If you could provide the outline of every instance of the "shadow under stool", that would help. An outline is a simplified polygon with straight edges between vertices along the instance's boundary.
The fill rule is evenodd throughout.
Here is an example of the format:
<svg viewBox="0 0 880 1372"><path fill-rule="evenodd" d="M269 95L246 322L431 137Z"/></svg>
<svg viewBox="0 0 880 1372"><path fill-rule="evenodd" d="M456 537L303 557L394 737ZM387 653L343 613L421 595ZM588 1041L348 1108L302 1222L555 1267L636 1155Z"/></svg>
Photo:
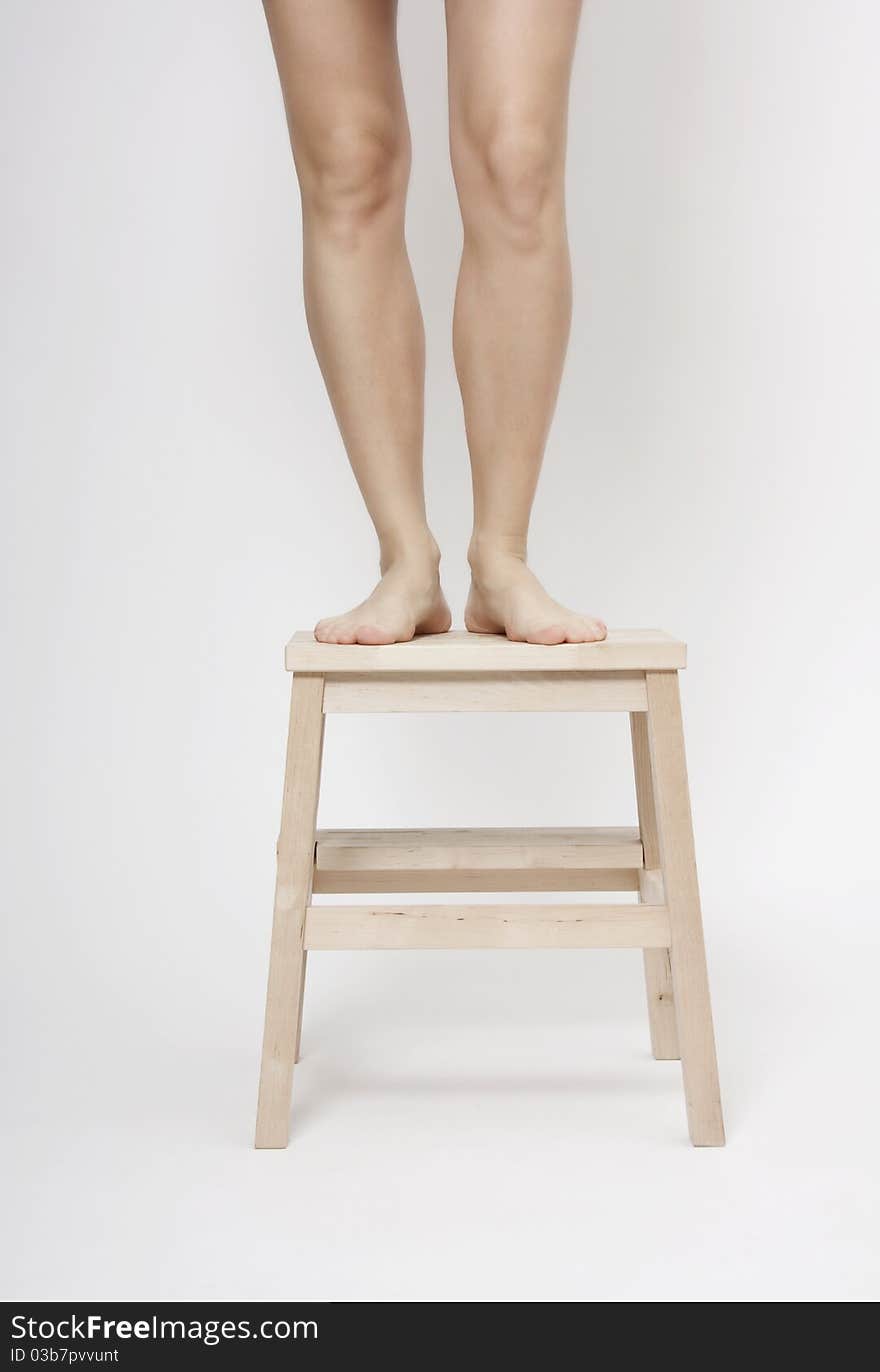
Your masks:
<svg viewBox="0 0 880 1372"><path fill-rule="evenodd" d="M502 637L455 632L384 646L321 644L308 632L296 633L286 647L285 666L293 675L255 1146L282 1148L287 1145L294 1064L298 1060L308 950L489 948L502 949L613 947L643 949L652 1051L657 1059L681 1059L689 1133L693 1145L723 1145L724 1136L700 907L677 672L686 665L686 644L656 630L617 630L600 643L545 646L510 642ZM639 828L391 830L316 830L325 716L339 713L464 712L598 711L630 714ZM312 904L312 893L523 892L534 891L639 891L639 904L428 904L422 905Z"/></svg>

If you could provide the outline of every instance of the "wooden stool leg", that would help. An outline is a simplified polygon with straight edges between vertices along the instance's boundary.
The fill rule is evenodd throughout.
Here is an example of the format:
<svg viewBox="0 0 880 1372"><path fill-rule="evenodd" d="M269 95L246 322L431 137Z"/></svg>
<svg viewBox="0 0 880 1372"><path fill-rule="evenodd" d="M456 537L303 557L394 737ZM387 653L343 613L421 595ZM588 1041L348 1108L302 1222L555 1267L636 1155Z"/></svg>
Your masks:
<svg viewBox="0 0 880 1372"><path fill-rule="evenodd" d="M293 1070L297 1052L305 967L303 940L305 914L311 895L323 732L323 676L297 676L293 678L280 835L277 853L277 873L256 1132L257 1148L287 1146Z"/></svg>
<svg viewBox="0 0 880 1372"><path fill-rule="evenodd" d="M304 998L307 969L308 952L304 949L302 953L298 1015L294 1062L299 1062L301 1055L301 1044Z"/></svg>
<svg viewBox="0 0 880 1372"><path fill-rule="evenodd" d="M640 877L640 901L651 904L665 904L665 897L660 869L660 855L646 713L630 714L633 760L640 831L644 854L644 870ZM644 949L644 963L652 1053L657 1060L675 1060L680 1057L676 1025L670 957L667 949Z"/></svg>
<svg viewBox="0 0 880 1372"><path fill-rule="evenodd" d="M677 672L647 672L646 677L651 768L661 865L671 930L671 968L690 1137L694 1145L717 1146L725 1143L699 896Z"/></svg>

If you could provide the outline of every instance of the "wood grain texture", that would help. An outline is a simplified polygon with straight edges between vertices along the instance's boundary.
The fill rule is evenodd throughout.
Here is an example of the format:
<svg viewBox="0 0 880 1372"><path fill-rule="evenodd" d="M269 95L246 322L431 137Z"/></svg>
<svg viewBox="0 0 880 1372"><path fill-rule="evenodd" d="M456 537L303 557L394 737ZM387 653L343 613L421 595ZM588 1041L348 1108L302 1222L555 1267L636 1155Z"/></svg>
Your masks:
<svg viewBox="0 0 880 1372"><path fill-rule="evenodd" d="M500 672L431 673L423 672L395 673L366 672L326 677L324 705L325 713L514 712L620 712L645 710L648 706L643 672L600 673Z"/></svg>
<svg viewBox="0 0 880 1372"><path fill-rule="evenodd" d="M655 1060L678 1060L680 1056L678 1041L670 952L669 948L649 949L644 949L644 968L652 1052ZM640 896L642 901L651 905L665 902L665 891L662 875L659 871L654 870L641 873Z"/></svg>
<svg viewBox="0 0 880 1372"><path fill-rule="evenodd" d="M606 639L598 643L547 646L512 642L502 636L473 634L462 631L420 637L409 642L378 646L325 644L317 642L312 631L296 632L285 648L285 665L289 671L329 674L359 673L472 672L580 672L628 670L672 670L686 666L686 645L661 631L650 629L611 629Z"/></svg>
<svg viewBox="0 0 880 1372"><path fill-rule="evenodd" d="M637 892L639 888L639 871L626 868L602 869L503 869L493 870L460 868L447 871L418 870L404 873L398 869L379 869L367 872L330 870L315 874L313 892L323 895L341 894L450 893L484 892L488 893L583 892Z"/></svg>
<svg viewBox="0 0 880 1372"><path fill-rule="evenodd" d="M301 1055L301 1045L305 989L307 972L307 950L303 947L301 967L299 997L294 1057L294 1064L299 1062Z"/></svg>
<svg viewBox="0 0 880 1372"><path fill-rule="evenodd" d="M678 1040L681 1059L690 1136L696 1146L719 1146L725 1143L699 894L677 672L647 673L649 742L660 858L671 932L671 965Z"/></svg>
<svg viewBox="0 0 880 1372"><path fill-rule="evenodd" d="M645 870L640 883L641 899L649 903L664 903L665 895L660 867L660 852L654 799L647 717L643 712L630 715L633 760L640 833L644 851ZM644 966L652 1054L658 1060L676 1060L679 1056L669 950L645 949Z"/></svg>
<svg viewBox="0 0 880 1372"><path fill-rule="evenodd" d="M256 1132L257 1148L282 1148L287 1145L293 1072L298 1044L304 977L303 936L306 910L311 897L324 719L322 705L323 683L320 677L295 677L292 684L291 704L280 834L277 851L277 871Z"/></svg>
<svg viewBox="0 0 880 1372"><path fill-rule="evenodd" d="M667 910L639 904L601 905L504 905L338 906L312 904L307 913L305 937L306 948L327 950L386 949L642 948L667 946L670 934Z"/></svg>
<svg viewBox="0 0 880 1372"><path fill-rule="evenodd" d="M607 891L638 890L643 849L636 828L588 829L492 829L326 830L318 832L314 892L321 894L382 892L505 891Z"/></svg>

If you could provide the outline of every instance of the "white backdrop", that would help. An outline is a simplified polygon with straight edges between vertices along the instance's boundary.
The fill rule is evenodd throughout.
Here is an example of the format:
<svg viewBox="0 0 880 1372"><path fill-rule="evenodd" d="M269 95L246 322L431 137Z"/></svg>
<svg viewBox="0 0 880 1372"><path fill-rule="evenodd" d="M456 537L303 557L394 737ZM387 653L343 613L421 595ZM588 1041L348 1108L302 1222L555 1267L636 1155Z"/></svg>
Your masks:
<svg viewBox="0 0 880 1372"><path fill-rule="evenodd" d="M554 593L619 625L660 625L690 642L684 708L730 1146L711 1155L687 1149L678 1068L649 1062L637 955L326 955L312 958L292 1149L276 1156L250 1153L288 695L280 648L289 633L357 600L374 574L374 544L311 357L299 294L299 209L262 7L245 1L5 0L0 25L4 211L1 222L4 313L2 502L5 1005L9 1015L7 1177L17 1226L5 1288L12 1297L316 1297L643 1300L861 1299L877 1294L876 897L877 484L880 191L877 160L879 8L866 0L587 0L573 87L569 177L576 302L569 362L536 510L531 557ZM634 816L626 727L616 718L427 717L330 721L320 821L327 825L630 823ZM428 331L427 488L451 601L460 623L470 516L468 470L450 350L451 304L461 234L446 150L443 6L402 0L399 32L416 155L407 228Z"/></svg>

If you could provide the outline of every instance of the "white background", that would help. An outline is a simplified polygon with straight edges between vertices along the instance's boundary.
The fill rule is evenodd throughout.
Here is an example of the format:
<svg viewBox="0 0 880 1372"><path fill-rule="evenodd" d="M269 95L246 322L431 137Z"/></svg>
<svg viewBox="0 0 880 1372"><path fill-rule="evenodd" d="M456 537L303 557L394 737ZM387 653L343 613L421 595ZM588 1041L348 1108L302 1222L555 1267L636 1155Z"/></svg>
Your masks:
<svg viewBox="0 0 880 1372"><path fill-rule="evenodd" d="M568 367L535 517L532 560L556 594L619 625L660 625L690 641L686 723L729 1147L688 1148L678 1065L651 1061L637 953L313 955L289 1151L251 1151L289 682L280 664L288 633L356 601L374 576L374 546L309 350L299 293L299 209L262 7L253 0L5 0L2 11L3 193L3 901L8 925L4 1294L10 1299L213 1298L697 1300L858 1300L878 1295L876 773L878 346L880 311L877 58L880 10L869 0L587 0L574 81L569 172L577 308ZM635 819L625 721L616 717L331 719L320 818L324 825L631 823ZM403 0L399 33L416 150L408 233L428 326L427 483L451 601L460 622L470 513L467 463L448 340L460 231L446 152L443 6Z"/></svg>

